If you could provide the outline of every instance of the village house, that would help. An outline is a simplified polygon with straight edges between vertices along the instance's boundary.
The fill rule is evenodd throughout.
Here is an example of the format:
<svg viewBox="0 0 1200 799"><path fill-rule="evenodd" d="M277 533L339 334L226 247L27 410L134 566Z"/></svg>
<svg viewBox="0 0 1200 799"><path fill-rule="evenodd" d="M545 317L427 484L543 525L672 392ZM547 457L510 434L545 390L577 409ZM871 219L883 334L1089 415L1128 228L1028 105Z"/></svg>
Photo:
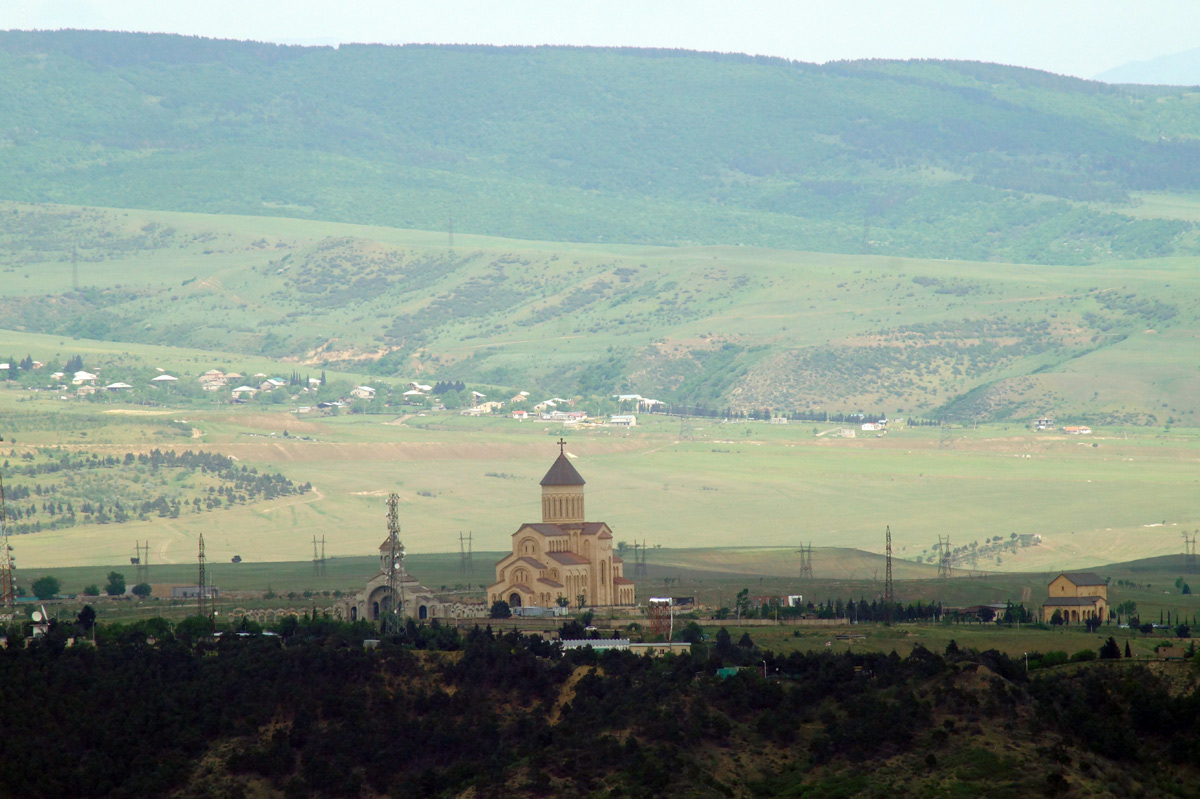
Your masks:
<svg viewBox="0 0 1200 799"><path fill-rule="evenodd" d="M370 401L374 399L376 394L376 390L370 386L360 385L351 390L351 396L356 398Z"/></svg>
<svg viewBox="0 0 1200 799"><path fill-rule="evenodd" d="M1043 606L1043 621L1050 622L1056 611L1064 623L1079 623L1089 618L1108 619L1107 584L1103 579L1093 572L1078 572L1076 573L1061 573L1048 585L1048 597Z"/></svg>
<svg viewBox="0 0 1200 799"><path fill-rule="evenodd" d="M228 378L224 373L219 370L214 369L206 372L198 378L203 391L215 391L228 385Z"/></svg>

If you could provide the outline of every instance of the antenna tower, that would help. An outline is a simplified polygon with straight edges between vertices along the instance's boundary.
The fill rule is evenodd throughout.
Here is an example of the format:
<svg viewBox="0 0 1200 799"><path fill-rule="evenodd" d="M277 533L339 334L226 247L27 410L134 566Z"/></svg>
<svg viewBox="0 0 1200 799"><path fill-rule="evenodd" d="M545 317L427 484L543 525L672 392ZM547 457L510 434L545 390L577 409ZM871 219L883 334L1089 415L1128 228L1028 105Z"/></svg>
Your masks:
<svg viewBox="0 0 1200 799"><path fill-rule="evenodd" d="M12 556L12 548L9 542L2 476L0 476L0 601L3 620L12 621L15 603L15 588L13 571L15 567Z"/></svg>
<svg viewBox="0 0 1200 799"><path fill-rule="evenodd" d="M319 575L320 571L317 540L314 533L312 540L313 550L312 566L313 564L313 576L315 577Z"/></svg>
<svg viewBox="0 0 1200 799"><path fill-rule="evenodd" d="M950 538L948 535L944 538L940 535L938 547L939 551L938 570L938 577L947 579L952 576L952 566Z"/></svg>
<svg viewBox="0 0 1200 799"><path fill-rule="evenodd" d="M211 605L208 601L205 546L203 535L204 534L200 533L198 547L198 614L202 617L210 616L211 612Z"/></svg>
<svg viewBox="0 0 1200 799"><path fill-rule="evenodd" d="M401 605L400 586L404 568L405 549L399 538L400 528L398 520L398 495L392 492L387 499L387 525L389 536L389 553L386 565L388 569L388 587L389 591L388 604L381 608L381 627L383 635L397 635L401 628Z"/></svg>
<svg viewBox="0 0 1200 799"><path fill-rule="evenodd" d="M1183 535L1185 546L1185 568L1188 573L1195 573L1196 569L1197 539L1197 530L1190 535L1185 531Z"/></svg>
<svg viewBox="0 0 1200 799"><path fill-rule="evenodd" d="M473 532L468 533L465 537L460 531L459 537L460 549L460 573L466 576L473 576L472 549L472 544Z"/></svg>
<svg viewBox="0 0 1200 799"><path fill-rule="evenodd" d="M886 561L885 584L884 600L888 607L888 615L890 621L891 610L891 606L894 601L894 593L892 563L892 538L889 524L886 529Z"/></svg>
<svg viewBox="0 0 1200 799"><path fill-rule="evenodd" d="M326 574L326 562L325 541L325 537L323 534L321 539L320 560L320 573L322 577Z"/></svg>

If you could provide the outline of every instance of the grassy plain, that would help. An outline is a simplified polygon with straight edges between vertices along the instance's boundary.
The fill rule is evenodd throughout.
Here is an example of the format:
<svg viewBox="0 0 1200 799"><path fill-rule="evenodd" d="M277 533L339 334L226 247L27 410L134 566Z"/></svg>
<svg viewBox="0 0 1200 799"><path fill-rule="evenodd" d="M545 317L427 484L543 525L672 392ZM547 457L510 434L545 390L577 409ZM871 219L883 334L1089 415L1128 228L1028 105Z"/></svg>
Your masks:
<svg viewBox="0 0 1200 799"><path fill-rule="evenodd" d="M247 561L308 560L313 536L325 538L329 557L369 555L384 537L384 499L392 490L399 494L403 537L411 553L457 552L459 533L471 533L477 550L502 550L519 524L539 517L538 481L557 452L553 442L562 434L587 484L587 516L610 523L619 540L649 542L651 563L688 569L782 576L793 572L795 558L785 557L801 543L814 543L818 572L823 554L849 548L882 552L885 527L891 525L898 579L936 573L927 563L939 536L949 535L961 552L957 568L974 574L1080 568L1182 551L1182 532L1200 528L1195 496L1200 437L1194 430L1097 429L1092 437L1067 436L999 425L949 431L896 426L884 437L815 436L811 425L777 425L645 416L635 429L564 429L557 424L432 412L421 415L303 415L260 408L144 408L65 402L45 393L0 391L0 422L16 444L3 451L11 458L34 446L63 446L75 451L120 454L158 447L218 452L315 488L308 494L167 519L76 527L21 536L15 542L23 568L126 563L136 540L150 540L153 564L192 564L197 535L204 531L210 558L219 563L239 554ZM864 579L880 572L879 561L831 554L837 575ZM749 552L734 568L712 554L677 560L672 550L715 547ZM1011 534L1041 536L1036 546L1015 546Z"/></svg>

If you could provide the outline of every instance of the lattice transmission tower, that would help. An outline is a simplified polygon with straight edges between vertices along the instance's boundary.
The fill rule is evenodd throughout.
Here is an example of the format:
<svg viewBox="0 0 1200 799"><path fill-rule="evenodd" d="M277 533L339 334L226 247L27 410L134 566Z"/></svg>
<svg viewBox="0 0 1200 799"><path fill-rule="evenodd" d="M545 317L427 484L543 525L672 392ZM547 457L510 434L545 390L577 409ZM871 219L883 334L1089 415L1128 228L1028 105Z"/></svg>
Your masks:
<svg viewBox="0 0 1200 799"><path fill-rule="evenodd" d="M13 549L9 542L5 501L2 476L0 476L0 607L0 613L5 621L12 621L15 607L15 584L14 573L15 566L12 555Z"/></svg>
<svg viewBox="0 0 1200 799"><path fill-rule="evenodd" d="M136 567L136 583L149 583L149 541L144 543L135 541L135 556L131 561Z"/></svg>
<svg viewBox="0 0 1200 799"><path fill-rule="evenodd" d="M472 577L473 573L472 549L473 545L473 532L470 532L464 537L460 530L459 538L460 548L460 573L465 576Z"/></svg>
<svg viewBox="0 0 1200 799"><path fill-rule="evenodd" d="M807 545L802 545L800 550L796 551L801 554L800 573L800 578L805 579L813 579L812 556L812 546L811 542Z"/></svg>
<svg viewBox="0 0 1200 799"><path fill-rule="evenodd" d="M945 537L939 536L939 545L938 574L939 578L949 579L952 575L952 562L950 538L948 535Z"/></svg>
<svg viewBox="0 0 1200 799"><path fill-rule="evenodd" d="M886 528L886 564L885 581L884 600L888 604L889 608L888 612L890 617L890 607L894 600L893 572L892 567L892 536L889 524Z"/></svg>
<svg viewBox="0 0 1200 799"><path fill-rule="evenodd" d="M387 499L388 559L386 563L389 594L386 607L381 607L381 630L384 635L397 635L402 627L401 621L402 601L400 588L404 570L405 549L400 539L400 525L398 519L398 495L392 492Z"/></svg>
<svg viewBox="0 0 1200 799"><path fill-rule="evenodd" d="M211 603L208 602L205 545L203 534L200 532L198 543L198 615L202 617L210 616L212 612Z"/></svg>
<svg viewBox="0 0 1200 799"><path fill-rule="evenodd" d="M646 553L648 547L644 539L640 545L635 542L633 546L635 558L634 575L635 578L647 578Z"/></svg>
<svg viewBox="0 0 1200 799"><path fill-rule="evenodd" d="M314 533L312 541L313 545L313 577L324 576L326 572L325 541L324 534L319 541L319 552L318 549L318 541Z"/></svg>

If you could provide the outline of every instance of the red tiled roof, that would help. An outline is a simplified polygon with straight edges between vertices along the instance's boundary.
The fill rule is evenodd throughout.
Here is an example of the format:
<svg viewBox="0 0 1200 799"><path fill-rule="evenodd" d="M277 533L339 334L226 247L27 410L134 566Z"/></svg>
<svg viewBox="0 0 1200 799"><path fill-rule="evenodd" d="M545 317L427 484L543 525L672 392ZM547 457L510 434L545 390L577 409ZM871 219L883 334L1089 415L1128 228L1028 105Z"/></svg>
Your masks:
<svg viewBox="0 0 1200 799"><path fill-rule="evenodd" d="M613 579L613 585L634 585L633 581L627 578L620 576L614 576Z"/></svg>
<svg viewBox="0 0 1200 799"><path fill-rule="evenodd" d="M522 526L531 528L544 535L551 536L564 536L568 534L567 532L557 525L545 523L529 523Z"/></svg>
<svg viewBox="0 0 1200 799"><path fill-rule="evenodd" d="M534 592L527 585L523 584L514 584L510 586L511 591L512 590L528 594L532 594Z"/></svg>
<svg viewBox="0 0 1200 799"><path fill-rule="evenodd" d="M624 563L624 560L620 557L616 555L612 555L612 562L615 563Z"/></svg>
<svg viewBox="0 0 1200 799"><path fill-rule="evenodd" d="M1106 585L1105 581L1100 576L1093 572L1076 572L1074 573L1061 573L1059 577L1065 577L1072 583L1077 586L1100 585Z"/></svg>
<svg viewBox="0 0 1200 799"><path fill-rule="evenodd" d="M591 563L588 559L572 552L552 552L547 554L547 557L556 561L561 564L568 565L581 565Z"/></svg>
<svg viewBox="0 0 1200 799"><path fill-rule="evenodd" d="M544 564L535 559L531 557L526 557L519 558L520 561L525 563L537 569L545 569L546 567Z"/></svg>
<svg viewBox="0 0 1200 799"><path fill-rule="evenodd" d="M540 584L556 588L564 587L562 583L546 578L539 578L537 582Z"/></svg>

